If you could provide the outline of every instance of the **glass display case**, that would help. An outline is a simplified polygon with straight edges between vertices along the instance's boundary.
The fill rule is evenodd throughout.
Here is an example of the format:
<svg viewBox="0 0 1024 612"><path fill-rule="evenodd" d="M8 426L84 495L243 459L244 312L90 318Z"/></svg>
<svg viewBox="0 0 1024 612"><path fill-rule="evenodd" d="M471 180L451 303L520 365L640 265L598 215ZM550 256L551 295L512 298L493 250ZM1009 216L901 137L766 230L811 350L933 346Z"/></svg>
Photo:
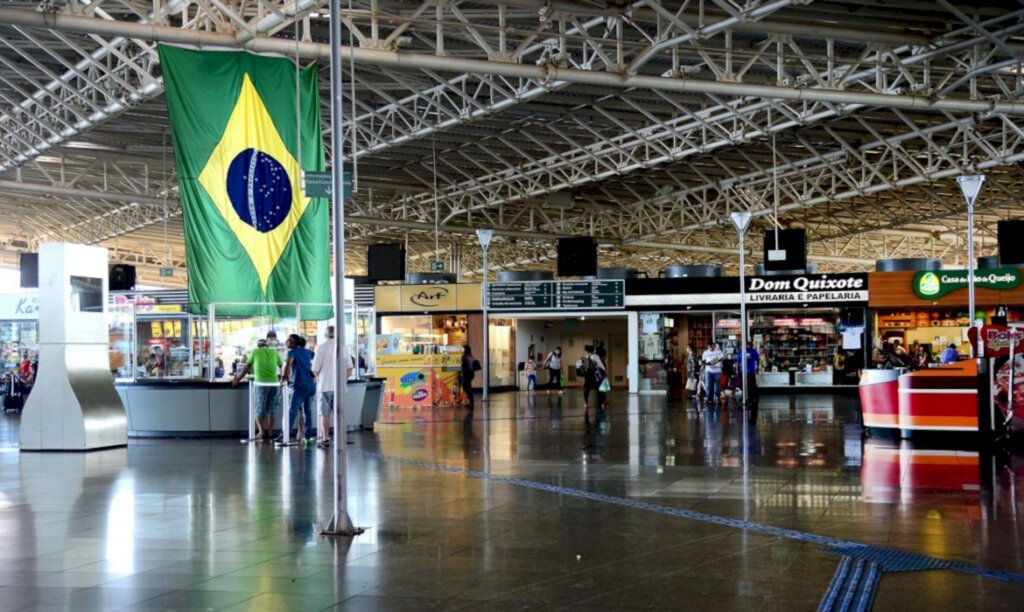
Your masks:
<svg viewBox="0 0 1024 612"><path fill-rule="evenodd" d="M516 386L515 333L514 322L509 319L495 319L491 318L489 328L490 337L489 350L490 363L489 370L490 386L497 387Z"/></svg>
<svg viewBox="0 0 1024 612"><path fill-rule="evenodd" d="M4 370L16 367L26 357L34 361L38 358L39 342L39 330L37 321L0 321L0 357L2 357Z"/></svg>
<svg viewBox="0 0 1024 612"><path fill-rule="evenodd" d="M202 314L195 315L180 311L182 307L157 304L153 299L140 295L126 298L121 296L108 307L109 356L111 373L118 382L173 380L229 381L244 365L248 354L271 329L277 333L279 349L284 356L286 340L289 334L296 333L306 338L310 349L315 350L317 345L326 335L326 328L333 320L297 320L295 312L301 317L301 306L278 306L277 310L285 315L245 317L225 316ZM371 307L361 313L362 329L358 340L365 353L375 357L375 313ZM350 354L355 354L357 327L350 302L346 328Z"/></svg>
<svg viewBox="0 0 1024 612"><path fill-rule="evenodd" d="M640 379L638 388L640 392L665 392L668 388L668 369L671 365L669 358L670 343L669 336L666 331L674 329L674 320L669 317L656 313L641 313L639 317L639 371Z"/></svg>

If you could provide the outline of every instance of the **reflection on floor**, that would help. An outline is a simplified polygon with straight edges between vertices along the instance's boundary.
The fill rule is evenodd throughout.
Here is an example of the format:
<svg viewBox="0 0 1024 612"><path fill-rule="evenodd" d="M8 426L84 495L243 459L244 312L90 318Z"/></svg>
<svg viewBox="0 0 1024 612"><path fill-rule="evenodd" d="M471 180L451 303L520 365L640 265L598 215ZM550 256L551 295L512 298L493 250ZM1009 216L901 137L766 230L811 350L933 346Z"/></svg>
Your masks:
<svg viewBox="0 0 1024 612"><path fill-rule="evenodd" d="M352 542L321 540L315 526L331 514L330 455L318 450L240 444L234 440L137 440L125 449L84 454L18 453L16 416L0 419L0 604L6 610L39 607L178 609L496 609L533 607L627 609L816 609L839 562L801 534L893 548L988 569L1024 573L1024 468L1024 457L1010 457L995 475L991 491L983 484L978 453L862 438L855 400L830 396L765 396L753 423L734 409L706 409L655 397L615 395L603 419L585 424L581 397L508 393L493 395L491 405L474 413L423 414L424 419L354 435L349 474L352 519L369 530ZM950 570L883 575L875 609L1019 608L1024 585ZM724 518L787 530L777 535ZM650 507L629 507L637 499Z"/></svg>

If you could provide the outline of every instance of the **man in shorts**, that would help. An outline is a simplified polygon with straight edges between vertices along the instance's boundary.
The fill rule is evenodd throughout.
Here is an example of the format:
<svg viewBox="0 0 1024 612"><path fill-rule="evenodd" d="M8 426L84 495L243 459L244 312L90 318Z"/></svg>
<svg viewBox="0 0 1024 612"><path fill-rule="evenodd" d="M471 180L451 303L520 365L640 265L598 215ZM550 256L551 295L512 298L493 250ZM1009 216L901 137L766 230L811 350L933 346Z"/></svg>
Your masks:
<svg viewBox="0 0 1024 612"><path fill-rule="evenodd" d="M331 423L333 414L336 384L335 379L335 326L328 326L326 333L326 340L319 345L316 351L312 366L312 371L316 378L319 395L318 411L321 418L320 438L317 445L323 447L329 446L330 440ZM346 374L346 380L351 376L353 369L350 357L346 346L344 359L348 364Z"/></svg>
<svg viewBox="0 0 1024 612"><path fill-rule="evenodd" d="M278 372L283 362L279 353L275 350L267 346L267 340L260 339L255 350L251 352L244 367L232 380L232 386L237 387L242 379L252 370L254 374L255 390L254 396L256 419L258 430L258 439L270 439L280 399L279 377Z"/></svg>

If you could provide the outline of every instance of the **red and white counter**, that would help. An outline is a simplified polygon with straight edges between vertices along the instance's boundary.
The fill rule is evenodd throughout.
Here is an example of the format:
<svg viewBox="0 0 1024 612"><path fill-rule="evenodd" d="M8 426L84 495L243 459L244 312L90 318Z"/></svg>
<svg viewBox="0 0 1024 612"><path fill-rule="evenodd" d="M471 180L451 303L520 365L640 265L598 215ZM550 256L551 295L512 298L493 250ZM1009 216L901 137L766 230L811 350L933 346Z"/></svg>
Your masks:
<svg viewBox="0 0 1024 612"><path fill-rule="evenodd" d="M865 370L861 379L860 388L863 422L866 427L898 429L905 433L916 431L977 431L978 424L977 369L974 361L963 361L939 367L900 374L897 370Z"/></svg>

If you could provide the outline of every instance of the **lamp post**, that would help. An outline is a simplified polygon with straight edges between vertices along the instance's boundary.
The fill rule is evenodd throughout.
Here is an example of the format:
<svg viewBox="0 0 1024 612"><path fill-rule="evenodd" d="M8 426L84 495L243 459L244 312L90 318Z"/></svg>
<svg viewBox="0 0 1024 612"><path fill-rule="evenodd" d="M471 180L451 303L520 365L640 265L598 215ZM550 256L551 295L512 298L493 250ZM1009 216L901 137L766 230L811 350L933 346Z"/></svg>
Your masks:
<svg viewBox="0 0 1024 612"><path fill-rule="evenodd" d="M976 327L975 302L975 278L974 235L974 206L976 199L985 180L985 175L962 175L957 178L959 186L967 204L968 227L967 254L968 288L968 295L970 323L970 327Z"/></svg>
<svg viewBox="0 0 1024 612"><path fill-rule="evenodd" d="M332 226L334 241L333 261L334 271L334 322L336 331L335 350L335 383L337 391L334 398L333 439L333 484L334 504L332 517L321 533L328 536L352 536L360 534L364 530L354 526L347 511L347 458L346 454L344 408L346 383L345 348L346 339L344 310L346 298L344 288L345 271L344 256L344 220L343 157L344 136L342 126L343 101L341 51L341 9L340 0L330 0L330 81L332 169Z"/></svg>
<svg viewBox="0 0 1024 612"><path fill-rule="evenodd" d="M739 234L739 271L740 293L740 322L741 350L738 361L741 372L743 405L748 407L748 386L746 362L747 342L747 332L748 334L746 310L745 273L745 235L754 214L748 211L732 212L731 219Z"/></svg>
<svg viewBox="0 0 1024 612"><path fill-rule="evenodd" d="M477 229L476 233L482 248L483 256L483 280L481 284L481 301L483 317L483 363L482 367L483 375L483 382L482 401L487 403L488 399L489 377L489 326L487 280L488 280L487 257L489 245L493 235L493 230Z"/></svg>

